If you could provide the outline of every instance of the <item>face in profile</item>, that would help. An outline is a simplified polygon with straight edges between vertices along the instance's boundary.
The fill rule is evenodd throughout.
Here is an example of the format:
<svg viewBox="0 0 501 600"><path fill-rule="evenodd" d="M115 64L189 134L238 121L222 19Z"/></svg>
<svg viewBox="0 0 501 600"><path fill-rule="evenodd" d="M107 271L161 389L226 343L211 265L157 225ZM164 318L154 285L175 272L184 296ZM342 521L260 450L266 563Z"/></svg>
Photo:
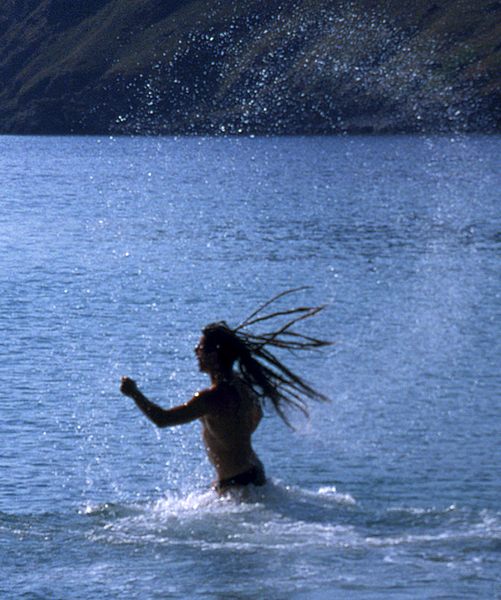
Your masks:
<svg viewBox="0 0 501 600"><path fill-rule="evenodd" d="M197 357L199 365L200 371L208 373L213 371L217 368L219 363L217 351L215 349L211 349L207 342L206 338L203 334L195 348L195 353Z"/></svg>

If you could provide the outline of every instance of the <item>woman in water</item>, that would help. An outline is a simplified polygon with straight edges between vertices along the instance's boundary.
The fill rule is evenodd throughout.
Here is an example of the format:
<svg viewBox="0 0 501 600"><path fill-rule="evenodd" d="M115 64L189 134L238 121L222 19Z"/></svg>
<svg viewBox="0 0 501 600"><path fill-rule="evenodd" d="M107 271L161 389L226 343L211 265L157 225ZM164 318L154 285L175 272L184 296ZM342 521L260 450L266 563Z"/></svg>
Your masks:
<svg viewBox="0 0 501 600"><path fill-rule="evenodd" d="M318 313L324 307L302 307L276 312L263 316L258 316L263 309L279 298L297 290L290 290L280 294L262 306L236 328L232 329L224 322L210 324L203 329L201 338L195 349L201 371L207 373L211 380L211 387L196 393L191 400L184 404L170 409L163 409L148 399L138 388L135 382L127 377L122 377L121 390L124 395L131 397L142 412L158 427L174 426L201 419L203 436L209 458L216 470L217 478L214 488L220 494L231 488L249 485L263 486L266 481L263 465L252 448L251 438L262 418L262 405L268 400L282 419L290 426L285 410L289 408L299 409L303 414L308 415L305 399L326 400L325 396L316 391L280 362L270 351L270 347L283 348L291 351L315 348L329 344L324 341L302 335L292 329L297 322ZM291 319L274 332L259 335L255 335L242 331L245 327L285 315Z"/></svg>

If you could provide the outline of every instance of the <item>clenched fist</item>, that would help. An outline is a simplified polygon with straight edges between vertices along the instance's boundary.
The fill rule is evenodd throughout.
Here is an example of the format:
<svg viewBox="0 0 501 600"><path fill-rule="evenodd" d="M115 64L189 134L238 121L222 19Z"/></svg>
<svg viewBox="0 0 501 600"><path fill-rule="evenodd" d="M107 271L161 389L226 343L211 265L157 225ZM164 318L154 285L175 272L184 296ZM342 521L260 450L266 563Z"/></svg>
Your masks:
<svg viewBox="0 0 501 600"><path fill-rule="evenodd" d="M121 380L120 390L123 394L127 396L132 397L137 393L138 389L135 381L130 378L124 376Z"/></svg>

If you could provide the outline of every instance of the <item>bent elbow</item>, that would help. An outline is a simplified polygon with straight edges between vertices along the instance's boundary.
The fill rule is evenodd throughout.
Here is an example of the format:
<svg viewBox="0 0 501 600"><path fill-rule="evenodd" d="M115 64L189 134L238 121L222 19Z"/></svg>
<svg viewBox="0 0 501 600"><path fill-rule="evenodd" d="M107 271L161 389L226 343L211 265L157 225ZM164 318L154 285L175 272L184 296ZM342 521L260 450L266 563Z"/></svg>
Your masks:
<svg viewBox="0 0 501 600"><path fill-rule="evenodd" d="M158 428L162 429L172 425L172 424L168 418L164 415L159 415L154 419L154 423Z"/></svg>

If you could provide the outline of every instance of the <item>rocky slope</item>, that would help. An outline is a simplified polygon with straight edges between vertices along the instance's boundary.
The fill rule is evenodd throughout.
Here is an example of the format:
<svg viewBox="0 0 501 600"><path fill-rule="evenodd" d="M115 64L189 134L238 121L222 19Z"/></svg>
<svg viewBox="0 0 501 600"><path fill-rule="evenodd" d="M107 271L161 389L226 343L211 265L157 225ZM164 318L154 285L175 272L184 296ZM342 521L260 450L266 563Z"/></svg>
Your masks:
<svg viewBox="0 0 501 600"><path fill-rule="evenodd" d="M378 3L367 0L345 2L322 0L126 0L4 0L0 21L0 133L65 134L69 133L212 134L262 133L273 134L323 134L343 132L476 131L500 131L501 2L490 0L388 0Z"/></svg>

